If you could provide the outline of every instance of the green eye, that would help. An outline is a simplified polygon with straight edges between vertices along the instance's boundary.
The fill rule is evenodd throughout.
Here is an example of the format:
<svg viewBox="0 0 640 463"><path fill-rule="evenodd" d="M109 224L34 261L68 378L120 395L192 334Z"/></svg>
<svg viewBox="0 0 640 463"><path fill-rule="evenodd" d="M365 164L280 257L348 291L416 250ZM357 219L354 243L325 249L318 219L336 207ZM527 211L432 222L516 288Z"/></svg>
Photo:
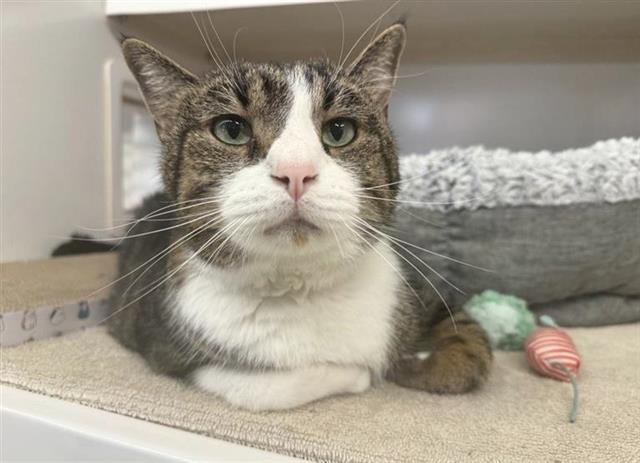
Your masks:
<svg viewBox="0 0 640 463"><path fill-rule="evenodd" d="M248 122L239 116L223 116L213 122L212 128L212 132L215 137L222 142L231 145L245 145L252 139L252 131Z"/></svg>
<svg viewBox="0 0 640 463"><path fill-rule="evenodd" d="M331 120L324 125L322 132L322 140L325 145L332 147L343 147L353 141L356 135L356 125L351 119L345 118L337 118L332 120Z"/></svg>

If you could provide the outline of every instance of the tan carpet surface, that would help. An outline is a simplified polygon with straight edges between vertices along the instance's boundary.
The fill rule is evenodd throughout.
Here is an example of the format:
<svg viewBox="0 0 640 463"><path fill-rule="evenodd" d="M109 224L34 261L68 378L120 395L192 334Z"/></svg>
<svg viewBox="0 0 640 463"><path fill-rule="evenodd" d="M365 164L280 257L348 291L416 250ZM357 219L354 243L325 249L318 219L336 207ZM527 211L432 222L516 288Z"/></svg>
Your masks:
<svg viewBox="0 0 640 463"><path fill-rule="evenodd" d="M109 291L95 292L111 283L116 272L117 260L116 253L100 253L95 254L20 262L0 263L0 313L28 310L44 306L60 305L91 297L106 296Z"/></svg>
<svg viewBox="0 0 640 463"><path fill-rule="evenodd" d="M121 348L101 327L2 350L0 377L3 383L115 412L277 452L320 461L343 462L414 462L471 461L512 462L516 461L579 462L640 462L640 324L602 328L574 329L571 333L584 358L580 381L581 393L580 410L577 423L569 424L567 419L571 396L570 385L539 377L529 371L522 353L498 353L491 381L479 392L464 396L437 396L386 385L359 396L339 397L319 402L291 412L251 413L232 409L210 395L198 391L174 379L153 375L139 357Z"/></svg>

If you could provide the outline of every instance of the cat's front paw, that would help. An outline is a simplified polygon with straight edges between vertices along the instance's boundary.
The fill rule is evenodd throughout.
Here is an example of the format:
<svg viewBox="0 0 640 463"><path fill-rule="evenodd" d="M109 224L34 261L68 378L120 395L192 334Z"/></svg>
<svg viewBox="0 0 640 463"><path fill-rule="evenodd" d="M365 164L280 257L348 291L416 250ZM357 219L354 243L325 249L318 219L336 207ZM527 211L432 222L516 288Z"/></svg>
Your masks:
<svg viewBox="0 0 640 463"><path fill-rule="evenodd" d="M369 370L365 368L354 367L352 381L348 386L346 392L356 394L366 391L371 385L371 374Z"/></svg>

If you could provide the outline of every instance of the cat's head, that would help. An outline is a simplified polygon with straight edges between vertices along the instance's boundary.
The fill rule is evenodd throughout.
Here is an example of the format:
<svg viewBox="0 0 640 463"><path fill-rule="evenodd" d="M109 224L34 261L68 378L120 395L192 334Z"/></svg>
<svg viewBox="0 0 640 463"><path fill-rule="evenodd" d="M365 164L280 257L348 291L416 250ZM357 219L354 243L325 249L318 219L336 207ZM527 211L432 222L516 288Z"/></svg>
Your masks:
<svg viewBox="0 0 640 463"><path fill-rule="evenodd" d="M258 64L239 62L197 77L145 43L135 39L126 39L122 45L125 58L137 80L156 125L163 148L161 170L166 191L182 210L184 233L195 232L190 244L195 252L202 248L202 255L212 257L224 238L237 249L267 256L298 256L303 253L334 254L361 249L370 238L361 229L368 223L388 223L391 218L399 180L397 155L387 116L387 109L406 35L404 24L395 24L384 31L349 65L342 66L323 61L309 61L290 64Z"/></svg>

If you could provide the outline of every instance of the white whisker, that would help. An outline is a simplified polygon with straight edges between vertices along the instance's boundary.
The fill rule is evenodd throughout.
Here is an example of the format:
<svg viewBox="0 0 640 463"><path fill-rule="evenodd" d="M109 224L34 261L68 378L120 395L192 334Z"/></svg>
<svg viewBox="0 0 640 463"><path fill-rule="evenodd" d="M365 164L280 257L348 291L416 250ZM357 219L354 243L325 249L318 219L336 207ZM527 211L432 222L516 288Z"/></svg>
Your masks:
<svg viewBox="0 0 640 463"><path fill-rule="evenodd" d="M344 60L339 63L339 67L344 67L344 65L348 60L351 54L355 49L360 42L369 31L375 26L378 21L380 21L391 11L399 4L401 0L397 0L368 26L356 41L345 56Z"/></svg>
<svg viewBox="0 0 640 463"><path fill-rule="evenodd" d="M211 263L215 257L217 257L219 253L227 242L233 237L233 235L237 233L240 228L246 224L250 217L245 217L244 220L240 220L237 222L235 227L228 235L218 247L211 255L207 260L207 264Z"/></svg>
<svg viewBox="0 0 640 463"><path fill-rule="evenodd" d="M413 294L418 302L423 308L426 312L427 308L422 300L422 299L408 281L401 271L395 266L373 245L366 240L362 237L354 230L343 220L344 226L354 234L358 238L362 241L381 257L394 271L409 289ZM382 241L378 239L374 237L378 241Z"/></svg>
<svg viewBox="0 0 640 463"><path fill-rule="evenodd" d="M244 30L249 29L245 26L242 26L237 29L234 34L233 43L233 62L236 63L237 61L237 41L240 33Z"/></svg>
<svg viewBox="0 0 640 463"><path fill-rule="evenodd" d="M337 63L341 63L343 58L345 43L345 23L344 16L338 4L334 1L333 3L340 17L341 25L341 45L339 58Z"/></svg>
<svg viewBox="0 0 640 463"><path fill-rule="evenodd" d="M464 266L489 273L496 273L496 271L494 270L468 263L458 259L427 249L393 236L387 234L387 236L395 241L399 242L411 247L440 258L453 262L457 263Z"/></svg>
<svg viewBox="0 0 640 463"><path fill-rule="evenodd" d="M220 64L221 68L224 68L226 72L227 67L224 62L224 61L218 52L215 46L214 41L210 38L208 30L206 26L206 24L202 26L208 42L209 42L212 50L216 56L217 59ZM207 15L208 17L208 13L207 11Z"/></svg>
<svg viewBox="0 0 640 463"><path fill-rule="evenodd" d="M111 227L104 227L96 228L77 225L76 228L80 228L87 231L109 231L137 224L144 221L147 221L151 218L169 214L205 204L210 204L224 197L210 197L194 199L172 203L166 206L157 209L138 219L133 220ZM198 204L182 208L180 207L166 211L168 209L181 204L193 203L194 202L198 202ZM166 219L169 220L178 220L176 219ZM165 211L161 213L160 211Z"/></svg>
<svg viewBox="0 0 640 463"><path fill-rule="evenodd" d="M340 254L343 259L347 259L343 249L341 244L334 227L333 226L330 222L326 222L329 227L334 237L339 250Z"/></svg>
<svg viewBox="0 0 640 463"><path fill-rule="evenodd" d="M372 33L371 38L369 41L369 45L373 43L377 37L378 35L379 30L382 23L383 18L381 16L376 22L376 26Z"/></svg>
<svg viewBox="0 0 640 463"><path fill-rule="evenodd" d="M408 259L404 256L393 249L393 246L378 238L367 230L354 224L358 228L362 231L366 233L373 238L377 240L387 247L393 252L410 265L413 269L417 271L436 293L445 306L447 310L452 321L454 327L454 331L457 332L457 328L456 323L454 319L453 312L448 304L445 299L437 288L425 274L414 264Z"/></svg>
<svg viewBox="0 0 640 463"><path fill-rule="evenodd" d="M433 202L428 202L409 200L400 200L388 198L382 198L373 196L363 195L355 195L359 198L377 200L390 202L399 204L420 205L452 205L469 202L477 201L482 198L470 198L462 200L453 201Z"/></svg>
<svg viewBox="0 0 640 463"><path fill-rule="evenodd" d="M375 82L379 81L388 80L394 81L397 79L402 79L413 78L423 76L433 71L431 70L427 70L419 72L410 74L402 75L398 75L390 77L391 76L383 76L375 79L371 79L370 82Z"/></svg>
<svg viewBox="0 0 640 463"><path fill-rule="evenodd" d="M206 47L212 59L216 65L217 66L222 70L223 67L221 63L216 59L217 53L215 55L214 53L210 47L208 42L196 18L195 14L191 11L190 13L197 28L198 32L199 32Z"/></svg>
<svg viewBox="0 0 640 463"><path fill-rule="evenodd" d="M455 290L461 294L466 295L466 293L458 287L452 283L445 277L435 269L421 259L414 253L400 243L402 241L397 240L393 237L377 229L369 224L365 221L361 219L355 218L359 223L367 228L385 238L395 244L413 257L425 266L429 270L437 276L444 282L448 284Z"/></svg>
<svg viewBox="0 0 640 463"><path fill-rule="evenodd" d="M209 10L207 10L206 13L209 23L212 29L215 34L219 44L227 57L227 58L231 63L231 57L228 52L225 46L223 41L222 41L214 24L211 18Z"/></svg>
<svg viewBox="0 0 640 463"><path fill-rule="evenodd" d="M174 275L187 265L190 261L196 257L216 239L223 231L234 223L233 221L232 223L228 225L215 234L210 238L191 256L174 270L169 273L166 277L162 278L160 282L154 285L158 280L156 280L150 284L155 286L153 287L118 309L100 322L101 323L106 321L128 307L149 294L166 282Z"/></svg>
<svg viewBox="0 0 640 463"><path fill-rule="evenodd" d="M101 242L108 241L116 241L121 242L126 239L131 239L146 236L171 230L185 226L195 222L222 213L218 211L214 211L212 212L204 213L200 215L196 218L191 220L168 227L157 229L146 232L139 233L131 235L125 235L121 237L107 238L77 238L78 241L84 241L93 242L97 241Z"/></svg>
<svg viewBox="0 0 640 463"><path fill-rule="evenodd" d="M137 226L137 224L150 218L155 218L176 212L181 212L185 210L210 204L214 204L229 195L222 195L217 197L202 198L198 199L183 201L182 203L194 202L195 204L178 208L160 213L155 213L153 212L146 215L142 218L134 222L134 223L120 239L117 244L117 245L121 244L124 239L131 237L133 237L128 234ZM194 214L195 217L198 214Z"/></svg>
<svg viewBox="0 0 640 463"><path fill-rule="evenodd" d="M444 225L439 224L425 219L423 217L419 216L416 214L414 214L410 211L401 207L397 207L396 210L401 211L407 214L417 220L428 225L433 226L439 228L444 228Z"/></svg>
<svg viewBox="0 0 640 463"><path fill-rule="evenodd" d="M132 270L106 285L90 293L86 298L87 299L114 285L120 281L136 272L146 265L153 261L159 260L174 249L188 240L190 236L197 232L203 231L219 219L212 219L212 220L201 226L193 230L173 243ZM157 262L154 262L150 265L153 265Z"/></svg>
<svg viewBox="0 0 640 463"><path fill-rule="evenodd" d="M148 264L144 271L139 275L136 278L123 293L121 296L122 300L141 278L156 264L164 257L181 245L186 243L197 236L206 231L209 227L214 226L222 222L224 219L216 218L199 227L182 237L173 244L169 246L155 256L150 264ZM136 271L141 267L139 266L134 271ZM133 271L127 274L130 275Z"/></svg>

